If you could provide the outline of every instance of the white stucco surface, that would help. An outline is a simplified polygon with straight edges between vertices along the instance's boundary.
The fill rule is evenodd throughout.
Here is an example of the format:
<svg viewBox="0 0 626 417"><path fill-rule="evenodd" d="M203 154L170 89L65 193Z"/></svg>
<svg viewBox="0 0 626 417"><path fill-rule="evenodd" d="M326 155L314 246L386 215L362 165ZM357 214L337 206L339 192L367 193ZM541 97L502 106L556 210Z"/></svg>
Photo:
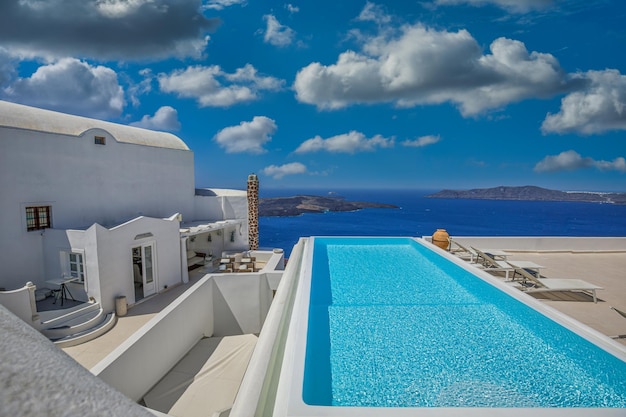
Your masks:
<svg viewBox="0 0 626 417"><path fill-rule="evenodd" d="M14 416L29 417L50 416L83 417L110 416L114 417L141 416L149 417L153 415L108 385L81 366L39 333L0 305L0 348L2 352L2 366L0 366L0 416Z"/></svg>

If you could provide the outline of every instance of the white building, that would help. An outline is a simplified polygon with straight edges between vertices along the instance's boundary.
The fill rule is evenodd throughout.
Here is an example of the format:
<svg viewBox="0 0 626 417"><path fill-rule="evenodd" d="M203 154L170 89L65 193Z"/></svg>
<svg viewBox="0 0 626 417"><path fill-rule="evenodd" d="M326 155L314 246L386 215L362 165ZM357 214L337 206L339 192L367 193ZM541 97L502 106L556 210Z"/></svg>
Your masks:
<svg viewBox="0 0 626 417"><path fill-rule="evenodd" d="M0 289L8 291L23 287L29 280L39 288L49 287L63 278L73 278L74 282L67 284L74 298L85 301L93 298L106 312L115 309L115 297L125 296L129 305L142 298L187 280L187 261L222 255L222 251L247 249L248 243L246 191L195 189L193 153L182 140L173 134L142 129L0 101L0 283Z"/></svg>

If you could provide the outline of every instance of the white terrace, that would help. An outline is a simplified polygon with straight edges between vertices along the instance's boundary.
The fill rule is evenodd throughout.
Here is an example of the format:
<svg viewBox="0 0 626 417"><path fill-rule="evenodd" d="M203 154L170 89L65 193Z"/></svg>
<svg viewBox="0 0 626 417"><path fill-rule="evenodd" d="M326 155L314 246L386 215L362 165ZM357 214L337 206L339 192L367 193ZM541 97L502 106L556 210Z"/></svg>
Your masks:
<svg viewBox="0 0 626 417"><path fill-rule="evenodd" d="M256 273L205 274L201 271L191 271L189 283L175 287L131 308L111 331L92 341L63 350L91 372L91 376L78 372L76 362L46 352L49 341L32 335L26 352L6 359L4 369L20 365L25 355L29 358L27 371L22 371L23 385L37 392L37 402L49 404L47 412L62 402L65 412L73 404L97 390L98 403L125 404L121 409L111 406L107 411L108 415L140 415L147 410L136 403L152 408L152 414L180 416L285 416L276 395L280 370L290 359L285 347L293 300L303 262L303 249L308 239L302 239L294 248L284 272L279 272L283 254L272 252L264 269ZM544 293L521 296L538 298L540 303L583 324L584 330L611 346L619 345L626 351L626 339L610 338L626 334L626 319L610 307L626 312L626 238L504 238L454 237L477 247L499 248L508 252L512 260L519 259L535 261L546 267L541 273L546 276L566 276L590 281L604 288L598 292L599 301L595 304L587 295L572 293ZM50 363L56 370L55 378L65 381L60 385L47 383L44 377ZM98 411L82 410L66 415L98 415ZM3 404L11 404L10 392L3 392L0 398ZM0 341L3 349L12 339ZM0 323L6 327L7 320L3 319ZM477 269L476 274L488 274Z"/></svg>

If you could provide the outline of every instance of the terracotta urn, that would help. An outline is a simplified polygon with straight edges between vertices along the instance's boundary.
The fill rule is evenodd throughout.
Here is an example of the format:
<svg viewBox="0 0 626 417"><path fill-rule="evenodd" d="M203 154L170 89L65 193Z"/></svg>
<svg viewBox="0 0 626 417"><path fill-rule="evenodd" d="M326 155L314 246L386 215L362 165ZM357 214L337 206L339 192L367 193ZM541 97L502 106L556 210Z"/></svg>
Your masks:
<svg viewBox="0 0 626 417"><path fill-rule="evenodd" d="M433 233L432 238L432 243L442 249L447 250L449 246L449 236L448 232L444 229L438 229Z"/></svg>

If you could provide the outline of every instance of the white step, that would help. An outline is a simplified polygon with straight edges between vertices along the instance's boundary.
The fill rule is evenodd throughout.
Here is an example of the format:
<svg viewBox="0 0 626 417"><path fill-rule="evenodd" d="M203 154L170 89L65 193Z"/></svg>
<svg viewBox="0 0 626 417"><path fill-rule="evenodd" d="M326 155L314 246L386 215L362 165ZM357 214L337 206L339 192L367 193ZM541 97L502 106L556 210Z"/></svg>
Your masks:
<svg viewBox="0 0 626 417"><path fill-rule="evenodd" d="M68 309L45 311L39 312L41 320L41 329L47 329L64 326L67 322L72 320L85 314L88 314L93 311L99 311L101 307L100 307L99 303L89 302Z"/></svg>
<svg viewBox="0 0 626 417"><path fill-rule="evenodd" d="M88 309L82 310L70 315L65 316L65 320L56 322L54 326L47 327L41 330L41 333L50 339L59 339L69 335L78 333L96 326L102 322L105 315L101 307L97 309Z"/></svg>
<svg viewBox="0 0 626 417"><path fill-rule="evenodd" d="M94 339L102 335L112 328L117 323L117 317L114 312L104 315L101 322L95 326L74 334L71 334L60 339L53 340L54 344L63 348L78 345Z"/></svg>

